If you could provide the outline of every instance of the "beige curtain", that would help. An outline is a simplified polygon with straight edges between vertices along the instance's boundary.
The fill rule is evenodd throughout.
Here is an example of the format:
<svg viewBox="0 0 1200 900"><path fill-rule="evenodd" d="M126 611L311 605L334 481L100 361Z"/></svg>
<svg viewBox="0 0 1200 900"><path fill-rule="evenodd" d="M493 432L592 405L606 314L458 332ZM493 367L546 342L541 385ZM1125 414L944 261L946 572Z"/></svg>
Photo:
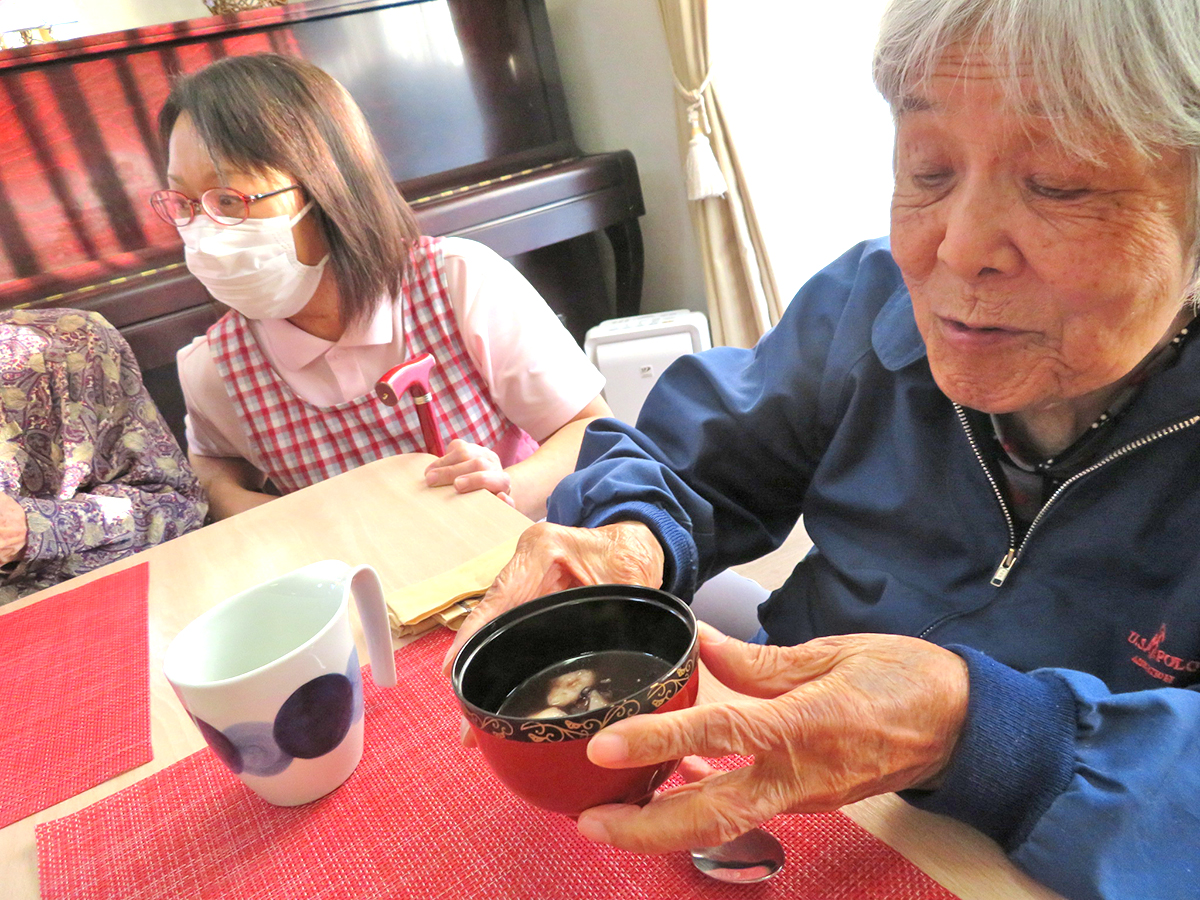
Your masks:
<svg viewBox="0 0 1200 900"><path fill-rule="evenodd" d="M696 140L696 131L706 135L725 181L724 195L688 200L702 256L713 344L751 347L764 332L778 321L783 308L741 168L711 80L708 40L708 0L658 0L677 84L677 115L683 148ZM697 151L708 153L701 140L701 147L690 149L693 167Z"/></svg>

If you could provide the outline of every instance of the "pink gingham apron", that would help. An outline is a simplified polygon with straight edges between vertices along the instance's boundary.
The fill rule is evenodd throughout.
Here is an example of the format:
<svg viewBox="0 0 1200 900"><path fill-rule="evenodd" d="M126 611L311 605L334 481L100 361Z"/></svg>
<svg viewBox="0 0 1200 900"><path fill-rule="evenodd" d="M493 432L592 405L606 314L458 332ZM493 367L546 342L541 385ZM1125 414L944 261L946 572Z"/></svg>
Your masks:
<svg viewBox="0 0 1200 900"><path fill-rule="evenodd" d="M424 450L415 404L406 395L397 407L388 407L373 393L329 407L315 406L297 395L268 362L243 316L231 310L207 331L210 352L252 446L259 458L252 461L285 494L375 460L400 453ZM467 353L447 291L442 265L441 240L422 236L411 252L412 264L401 293L406 360L427 351L438 361L431 375L432 399L447 443L454 437L494 449L506 440L511 446L536 444L500 412Z"/></svg>

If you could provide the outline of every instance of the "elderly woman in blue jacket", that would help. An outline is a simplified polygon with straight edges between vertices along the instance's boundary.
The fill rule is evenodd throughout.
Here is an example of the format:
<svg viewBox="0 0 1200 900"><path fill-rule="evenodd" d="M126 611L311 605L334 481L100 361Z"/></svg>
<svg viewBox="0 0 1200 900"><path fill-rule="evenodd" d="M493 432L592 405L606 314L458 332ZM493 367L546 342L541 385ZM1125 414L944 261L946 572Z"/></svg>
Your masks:
<svg viewBox="0 0 1200 900"><path fill-rule="evenodd" d="M641 807L597 807L578 818L584 836L643 853L720 843L779 813L827 810L887 790L973 825L994 838L1032 875L1070 898L1195 895L1200 843L1200 483L1200 343L1192 339L1200 230L1200 4L1195 0L1065 3L1060 0L892 0L875 55L875 80L896 115L891 239L858 245L801 289L778 326L751 351L722 348L682 360L661 378L634 430L607 419L590 426L577 469L552 496L550 522L530 530L458 641L501 610L549 590L593 581L642 582L687 596L711 574L777 547L802 513L815 547L760 610L762 647L704 630L701 653L711 672L740 695L673 714L633 718L599 732L587 750L596 764L621 767L689 755L753 754L753 765L724 774L693 760L685 768L695 783Z"/></svg>

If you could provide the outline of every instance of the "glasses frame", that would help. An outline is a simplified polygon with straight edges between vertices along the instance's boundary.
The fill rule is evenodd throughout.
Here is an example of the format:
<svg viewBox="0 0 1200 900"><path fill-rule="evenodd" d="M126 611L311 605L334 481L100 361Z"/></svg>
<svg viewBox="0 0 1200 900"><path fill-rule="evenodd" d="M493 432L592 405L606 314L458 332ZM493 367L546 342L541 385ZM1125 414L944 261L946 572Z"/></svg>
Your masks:
<svg viewBox="0 0 1200 900"><path fill-rule="evenodd" d="M202 193L197 201L179 191L168 189L156 191L149 196L149 205L158 217L174 227L184 227L195 220L197 207L212 221L224 227L232 227L243 223L249 218L250 204L292 190L301 188L300 184L292 184L278 189L251 195L230 187L211 188ZM235 222L222 221L212 214L204 204L204 197L215 192L234 194L243 201L243 216ZM186 221L181 223L162 212L156 202L159 198L177 197L190 205L190 214ZM225 219L234 218L225 215Z"/></svg>

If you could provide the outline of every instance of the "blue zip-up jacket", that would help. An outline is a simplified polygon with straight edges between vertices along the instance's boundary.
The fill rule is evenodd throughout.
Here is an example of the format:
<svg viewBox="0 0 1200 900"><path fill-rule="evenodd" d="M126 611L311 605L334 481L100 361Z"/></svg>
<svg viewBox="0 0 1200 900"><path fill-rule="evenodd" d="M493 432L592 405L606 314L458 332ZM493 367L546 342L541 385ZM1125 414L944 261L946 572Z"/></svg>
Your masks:
<svg viewBox="0 0 1200 900"><path fill-rule="evenodd" d="M589 526L635 518L652 527L667 552L666 589L686 597L709 575L777 548L802 514L815 547L759 611L771 643L792 644L830 633L881 632L918 636L952 648L966 659L971 677L966 729L942 788L905 794L910 802L966 821L994 838L1033 876L1069 898L1200 898L1200 341L1186 342L1176 363L1153 376L1107 434L1107 456L1062 487L1017 546L1010 516L967 421L933 381L909 296L884 239L859 245L811 280L752 351L724 347L678 360L651 391L635 430L611 418L591 424L576 469L550 498L550 521Z"/></svg>

